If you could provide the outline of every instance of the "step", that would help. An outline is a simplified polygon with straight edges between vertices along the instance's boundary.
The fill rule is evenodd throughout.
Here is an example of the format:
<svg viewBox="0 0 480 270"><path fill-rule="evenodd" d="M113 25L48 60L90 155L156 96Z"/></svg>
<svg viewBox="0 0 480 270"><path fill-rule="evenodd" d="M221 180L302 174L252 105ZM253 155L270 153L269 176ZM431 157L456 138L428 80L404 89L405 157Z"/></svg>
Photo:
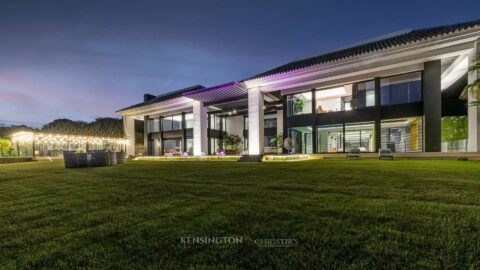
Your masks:
<svg viewBox="0 0 480 270"><path fill-rule="evenodd" d="M262 162L263 156L264 155L246 155L244 156L243 156L237 161L242 162Z"/></svg>

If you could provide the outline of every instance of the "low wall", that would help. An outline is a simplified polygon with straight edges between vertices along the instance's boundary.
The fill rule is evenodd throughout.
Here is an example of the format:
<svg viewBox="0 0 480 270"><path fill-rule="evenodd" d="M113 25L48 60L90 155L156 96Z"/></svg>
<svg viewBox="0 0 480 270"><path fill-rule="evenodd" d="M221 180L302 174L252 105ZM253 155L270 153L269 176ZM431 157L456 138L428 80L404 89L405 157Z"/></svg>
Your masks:
<svg viewBox="0 0 480 270"><path fill-rule="evenodd" d="M34 161L34 159L30 157L28 158L17 158L13 157L11 158L0 158L0 164L16 163L23 162L29 162Z"/></svg>

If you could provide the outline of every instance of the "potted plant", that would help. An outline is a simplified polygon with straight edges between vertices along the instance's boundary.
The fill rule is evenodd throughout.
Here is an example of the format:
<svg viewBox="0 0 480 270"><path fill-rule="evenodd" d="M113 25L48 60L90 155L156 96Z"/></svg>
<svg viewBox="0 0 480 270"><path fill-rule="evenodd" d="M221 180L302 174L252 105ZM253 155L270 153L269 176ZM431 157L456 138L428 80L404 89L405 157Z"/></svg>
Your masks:
<svg viewBox="0 0 480 270"><path fill-rule="evenodd" d="M299 113L303 111L304 103L305 102L301 99L297 98L296 97L293 103L293 107L294 113L295 114Z"/></svg>
<svg viewBox="0 0 480 270"><path fill-rule="evenodd" d="M283 135L279 134L275 136L270 140L270 143L275 144L277 149L277 154L281 154L282 153L283 145Z"/></svg>
<svg viewBox="0 0 480 270"><path fill-rule="evenodd" d="M241 142L241 138L237 135L228 135L228 134L223 137L223 141L225 148L225 153L228 155L233 155L237 154L238 150L238 148Z"/></svg>

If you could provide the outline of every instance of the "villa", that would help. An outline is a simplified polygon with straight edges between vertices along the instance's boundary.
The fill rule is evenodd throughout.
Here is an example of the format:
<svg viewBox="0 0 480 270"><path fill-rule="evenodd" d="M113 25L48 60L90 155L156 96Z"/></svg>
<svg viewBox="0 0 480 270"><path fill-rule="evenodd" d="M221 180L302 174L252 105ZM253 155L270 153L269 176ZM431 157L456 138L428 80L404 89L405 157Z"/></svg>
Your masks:
<svg viewBox="0 0 480 270"><path fill-rule="evenodd" d="M251 155L261 155L275 150L276 144L272 141L278 134L293 141L293 153L344 153L354 148L366 152L377 152L381 148L389 148L396 152L442 152L451 151L478 152L480 148L479 108L466 106L468 101L460 100L459 95L467 84L479 79L479 73L467 72L480 52L480 20L464 23L396 33L322 55L292 62L243 80L210 87L198 85L157 96L145 94L143 102L117 111L123 117L127 155L135 155L134 120L144 120L144 135L145 155L158 156L169 152L188 153L192 155L216 155L225 134L238 135L242 141L241 150ZM445 118L465 123L464 133L451 140L442 127Z"/></svg>

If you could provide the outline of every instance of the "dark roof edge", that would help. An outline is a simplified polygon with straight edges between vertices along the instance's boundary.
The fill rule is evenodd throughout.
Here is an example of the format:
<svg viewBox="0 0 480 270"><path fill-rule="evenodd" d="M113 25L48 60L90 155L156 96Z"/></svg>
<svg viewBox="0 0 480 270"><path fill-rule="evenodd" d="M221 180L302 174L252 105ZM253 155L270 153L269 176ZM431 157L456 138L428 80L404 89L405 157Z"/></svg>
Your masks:
<svg viewBox="0 0 480 270"><path fill-rule="evenodd" d="M356 56L384 50L435 37L440 35L449 34L468 29L480 26L480 19L466 22L426 28L401 32L399 34L391 36L385 35L388 37L377 39L373 38L373 41L368 41L364 43L336 50L312 57L296 60L250 77L239 82L243 82L263 78L286 73L307 68L325 63L329 63Z"/></svg>
<svg viewBox="0 0 480 270"><path fill-rule="evenodd" d="M147 101L141 102L131 106L116 111L116 113L119 113L128 110L153 104L163 101L175 98L181 97L186 93L195 91L203 89L205 89L205 87L201 85L195 85L189 87L169 92L156 96L153 98Z"/></svg>

